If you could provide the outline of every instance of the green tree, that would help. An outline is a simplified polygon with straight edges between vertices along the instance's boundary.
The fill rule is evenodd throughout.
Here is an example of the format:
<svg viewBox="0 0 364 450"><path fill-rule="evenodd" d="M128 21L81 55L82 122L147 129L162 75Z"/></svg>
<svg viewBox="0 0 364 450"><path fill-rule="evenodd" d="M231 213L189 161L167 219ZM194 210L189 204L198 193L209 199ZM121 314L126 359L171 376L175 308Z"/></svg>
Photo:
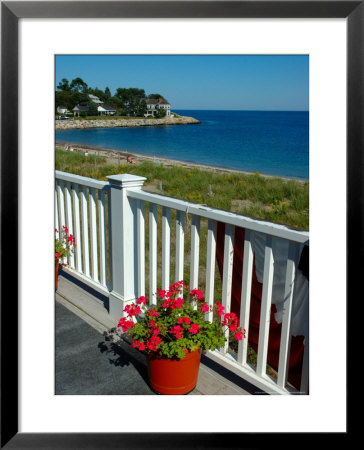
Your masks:
<svg viewBox="0 0 364 450"><path fill-rule="evenodd" d="M70 89L69 81L65 78L63 78L59 83L57 87L57 90L62 91L70 91L71 87Z"/></svg>
<svg viewBox="0 0 364 450"><path fill-rule="evenodd" d="M107 87L105 88L104 97L105 101L108 101L111 97L111 93L109 87Z"/></svg>
<svg viewBox="0 0 364 450"><path fill-rule="evenodd" d="M164 99L164 97L160 94L156 93L154 94L149 94L148 97L150 99L157 99L161 98Z"/></svg>
<svg viewBox="0 0 364 450"><path fill-rule="evenodd" d="M133 99L131 99L131 100L126 103L125 102L124 110L126 111L127 115L131 116L135 116L136 114L137 106L138 106L135 100Z"/></svg>
<svg viewBox="0 0 364 450"><path fill-rule="evenodd" d="M147 105L144 99L140 101L136 102L135 111L135 115L139 117L144 117L144 116L147 112Z"/></svg>
<svg viewBox="0 0 364 450"><path fill-rule="evenodd" d="M90 116L97 116L98 114L98 106L97 104L93 102L89 102L88 107L89 109L87 114Z"/></svg>
<svg viewBox="0 0 364 450"><path fill-rule="evenodd" d="M166 110L164 108L160 108L160 106L157 110L155 117L158 118L164 118L166 115Z"/></svg>
<svg viewBox="0 0 364 450"><path fill-rule="evenodd" d="M128 103L134 99L140 99L145 98L145 91L144 89L134 88L118 88L116 91L115 96L122 100L124 104Z"/></svg>
<svg viewBox="0 0 364 450"><path fill-rule="evenodd" d="M108 99L107 104L115 108L116 109L120 109L124 107L124 104L122 100L117 97L113 96Z"/></svg>
<svg viewBox="0 0 364 450"><path fill-rule="evenodd" d="M73 79L70 86L71 90L75 92L83 93L87 93L88 89L88 88L87 84L80 78L78 77L74 79Z"/></svg>
<svg viewBox="0 0 364 450"><path fill-rule="evenodd" d="M73 104L72 97L68 91L56 91L55 94L55 107L65 107L70 110L72 110L72 109L75 105Z"/></svg>
<svg viewBox="0 0 364 450"><path fill-rule="evenodd" d="M129 90L131 94L132 97L136 99L140 99L145 98L146 94L144 89L133 88L129 88Z"/></svg>

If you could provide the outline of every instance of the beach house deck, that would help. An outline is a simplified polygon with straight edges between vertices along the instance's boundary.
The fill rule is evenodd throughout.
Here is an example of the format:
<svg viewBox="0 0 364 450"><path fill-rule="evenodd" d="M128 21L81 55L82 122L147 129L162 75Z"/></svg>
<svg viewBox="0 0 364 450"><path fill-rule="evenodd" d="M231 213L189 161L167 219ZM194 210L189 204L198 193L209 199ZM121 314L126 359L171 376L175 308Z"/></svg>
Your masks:
<svg viewBox="0 0 364 450"><path fill-rule="evenodd" d="M142 295L148 295L151 304L155 304L157 287L165 289L174 281L185 279L191 288L201 288L209 305L220 300L227 312L235 310L239 314L241 326L246 329L247 337L235 347L229 346L203 355L198 384L193 394L308 394L309 385L308 368L308 279L302 266L302 257L309 244L309 233L184 201L148 192L142 189L145 178L126 174L106 177L108 181L101 181L56 171L55 196L55 227L67 226L77 241L75 252L69 256L62 269L56 299L56 349L62 356L56 364L57 393L152 394L145 380L145 357L122 340L116 345L113 340L113 331L120 318L126 305ZM101 391L95 391L95 385L78 379L77 386L71 387L69 373L81 366L84 357L95 358L95 366L110 373L110 377L99 377L110 380ZM69 351L67 338L70 334L80 339L80 354ZM113 355L104 368L100 359L110 351ZM120 383L112 384L116 377L122 377L125 392L120 392ZM83 352L85 348L94 348L95 352Z"/></svg>

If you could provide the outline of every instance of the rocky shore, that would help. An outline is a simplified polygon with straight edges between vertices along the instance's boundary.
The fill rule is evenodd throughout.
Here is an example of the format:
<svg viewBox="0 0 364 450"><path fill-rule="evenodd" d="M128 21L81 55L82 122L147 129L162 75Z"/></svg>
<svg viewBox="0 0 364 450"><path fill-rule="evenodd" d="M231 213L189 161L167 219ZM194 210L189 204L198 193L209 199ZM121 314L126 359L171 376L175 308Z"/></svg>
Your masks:
<svg viewBox="0 0 364 450"><path fill-rule="evenodd" d="M113 118L90 120L76 120L72 118L67 120L55 120L55 126L56 130L76 129L95 128L118 127L129 127L152 126L179 125L198 124L201 122L194 118L183 116L184 117L164 118L157 119L153 118Z"/></svg>

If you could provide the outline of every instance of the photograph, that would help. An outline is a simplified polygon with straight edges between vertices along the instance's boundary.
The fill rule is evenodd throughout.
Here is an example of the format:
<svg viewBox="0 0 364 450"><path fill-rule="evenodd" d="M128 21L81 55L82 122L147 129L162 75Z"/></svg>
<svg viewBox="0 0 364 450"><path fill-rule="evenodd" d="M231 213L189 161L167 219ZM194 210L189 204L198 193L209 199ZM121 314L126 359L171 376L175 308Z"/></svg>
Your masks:
<svg viewBox="0 0 364 450"><path fill-rule="evenodd" d="M222 395L309 394L308 368L309 312L309 55L55 55L55 235L56 349L55 394L60 395ZM84 366L98 367L90 372L84 372Z"/></svg>
<svg viewBox="0 0 364 450"><path fill-rule="evenodd" d="M358 294L363 271L363 185L362 78L364 2L316 1L153 1L7 1L1 2L1 394L0 448L146 448L256 448L278 439L283 447L333 433L348 438L348 302Z"/></svg>

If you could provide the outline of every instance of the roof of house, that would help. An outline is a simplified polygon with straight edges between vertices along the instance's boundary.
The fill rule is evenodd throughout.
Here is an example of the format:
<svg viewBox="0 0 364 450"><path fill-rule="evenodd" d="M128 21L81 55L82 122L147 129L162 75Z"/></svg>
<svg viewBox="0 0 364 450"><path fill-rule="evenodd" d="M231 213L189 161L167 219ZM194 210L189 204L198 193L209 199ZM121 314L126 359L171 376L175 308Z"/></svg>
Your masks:
<svg viewBox="0 0 364 450"><path fill-rule="evenodd" d="M75 110L78 111L89 111L89 110L88 106L78 105L77 105L73 108L74 112Z"/></svg>
<svg viewBox="0 0 364 450"><path fill-rule="evenodd" d="M101 101L98 97L91 94L89 94L89 98L95 103L103 103L103 101Z"/></svg>
<svg viewBox="0 0 364 450"><path fill-rule="evenodd" d="M149 104L153 105L160 104L168 104L170 103L166 100L160 97L159 99L152 99L154 98L148 99L144 99L147 105Z"/></svg>
<svg viewBox="0 0 364 450"><path fill-rule="evenodd" d="M116 111L116 109L110 106L108 106L104 105L103 108L108 111Z"/></svg>

